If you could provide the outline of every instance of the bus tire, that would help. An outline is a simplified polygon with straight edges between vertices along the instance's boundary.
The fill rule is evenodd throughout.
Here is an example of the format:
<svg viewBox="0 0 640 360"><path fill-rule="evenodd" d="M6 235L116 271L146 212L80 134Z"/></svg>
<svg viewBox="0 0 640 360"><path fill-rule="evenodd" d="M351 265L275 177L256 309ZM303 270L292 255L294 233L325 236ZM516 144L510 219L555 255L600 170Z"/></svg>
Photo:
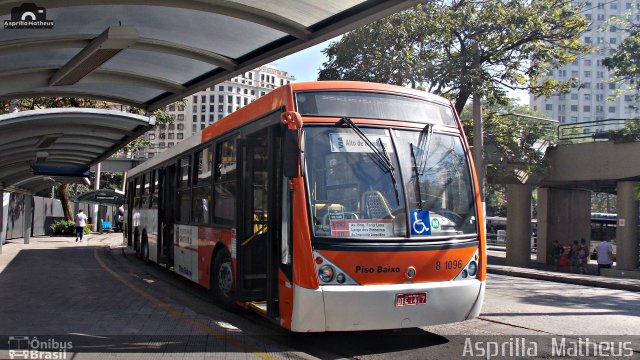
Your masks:
<svg viewBox="0 0 640 360"><path fill-rule="evenodd" d="M236 308L235 303L235 290L234 282L235 276L233 272L232 261L229 253L226 249L222 249L217 252L214 260L212 277L211 278L211 290L215 301L223 307L229 310L233 310Z"/></svg>

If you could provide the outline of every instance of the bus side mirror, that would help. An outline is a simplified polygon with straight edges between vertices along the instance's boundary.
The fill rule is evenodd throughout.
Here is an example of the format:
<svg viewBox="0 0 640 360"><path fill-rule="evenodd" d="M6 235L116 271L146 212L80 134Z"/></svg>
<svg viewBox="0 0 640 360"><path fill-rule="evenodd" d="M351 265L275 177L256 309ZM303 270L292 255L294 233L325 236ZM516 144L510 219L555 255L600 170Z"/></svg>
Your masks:
<svg viewBox="0 0 640 360"><path fill-rule="evenodd" d="M287 129L284 134L283 155L283 170L284 176L291 178L294 177L298 177L298 163L300 152L298 145L298 134L299 134L297 129Z"/></svg>

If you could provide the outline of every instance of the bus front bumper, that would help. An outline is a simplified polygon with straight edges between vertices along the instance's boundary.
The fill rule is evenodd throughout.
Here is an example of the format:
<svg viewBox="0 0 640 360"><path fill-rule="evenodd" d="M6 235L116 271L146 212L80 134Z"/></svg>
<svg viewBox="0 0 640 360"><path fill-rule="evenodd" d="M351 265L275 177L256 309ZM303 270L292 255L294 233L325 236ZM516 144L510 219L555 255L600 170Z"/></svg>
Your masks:
<svg viewBox="0 0 640 360"><path fill-rule="evenodd" d="M294 304L292 317L291 330L297 332L348 331L407 328L464 321L475 318L479 314L484 296L485 283L478 280L467 280L413 284L337 286L322 286L317 289L310 289L294 286ZM396 306L396 294L417 294L427 293L426 304L407 306Z"/></svg>

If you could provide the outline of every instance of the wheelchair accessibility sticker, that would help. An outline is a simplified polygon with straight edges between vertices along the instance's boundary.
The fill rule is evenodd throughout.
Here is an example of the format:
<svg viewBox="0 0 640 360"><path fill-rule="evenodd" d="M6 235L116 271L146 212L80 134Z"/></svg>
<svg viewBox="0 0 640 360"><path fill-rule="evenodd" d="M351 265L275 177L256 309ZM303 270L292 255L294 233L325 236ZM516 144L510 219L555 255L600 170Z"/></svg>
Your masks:
<svg viewBox="0 0 640 360"><path fill-rule="evenodd" d="M425 210L410 210L411 235L431 235L431 226L432 224L430 218L429 211ZM438 224L437 224L439 229L439 222Z"/></svg>

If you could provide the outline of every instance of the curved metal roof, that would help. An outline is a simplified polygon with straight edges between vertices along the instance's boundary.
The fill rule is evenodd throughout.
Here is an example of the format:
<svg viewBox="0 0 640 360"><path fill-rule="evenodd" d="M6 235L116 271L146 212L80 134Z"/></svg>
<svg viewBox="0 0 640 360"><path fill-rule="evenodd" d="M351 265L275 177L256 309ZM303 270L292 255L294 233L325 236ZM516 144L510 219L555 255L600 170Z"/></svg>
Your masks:
<svg viewBox="0 0 640 360"><path fill-rule="evenodd" d="M135 139L154 125L156 119L120 111L88 108L58 108L18 112L0 115L0 188L16 191L35 192L51 186L57 182L75 182L82 181L83 173L88 171L88 167L107 158L125 144Z"/></svg>
<svg viewBox="0 0 640 360"><path fill-rule="evenodd" d="M0 100L26 97L59 96L97 98L153 110L181 99L188 95L252 69L333 37L415 4L417 0L227 0L47 0L37 4L45 12L41 15L54 22L52 29L6 29L0 31ZM11 20L13 10L17 15L26 13L24 1L0 0L0 20Z"/></svg>
<svg viewBox="0 0 640 360"><path fill-rule="evenodd" d="M109 204L120 205L124 204L125 200L125 195L121 192L116 190L108 189L100 189L86 192L77 196L74 201L77 202L83 201L102 204Z"/></svg>

